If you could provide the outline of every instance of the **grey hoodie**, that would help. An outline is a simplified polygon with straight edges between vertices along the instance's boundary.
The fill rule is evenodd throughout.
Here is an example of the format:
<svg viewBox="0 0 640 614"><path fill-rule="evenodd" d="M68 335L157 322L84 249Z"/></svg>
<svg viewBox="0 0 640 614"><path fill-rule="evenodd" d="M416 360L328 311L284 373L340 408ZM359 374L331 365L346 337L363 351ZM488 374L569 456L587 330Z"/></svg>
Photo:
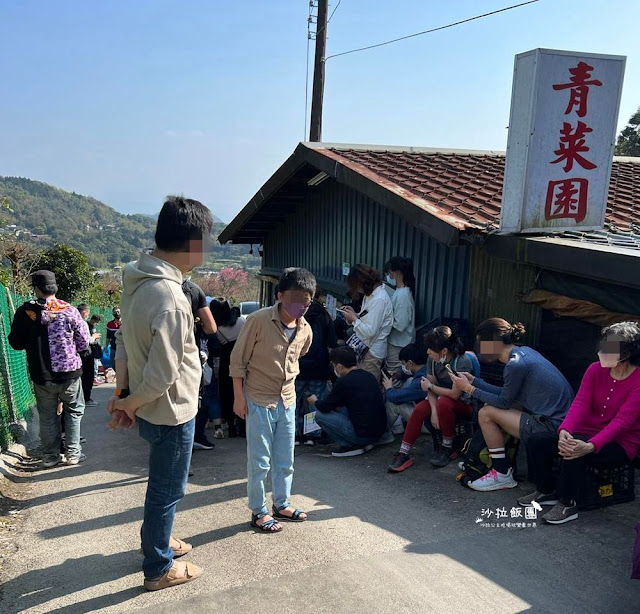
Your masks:
<svg viewBox="0 0 640 614"><path fill-rule="evenodd" d="M196 415L202 370L193 330L194 324L191 308L181 288L182 274L175 266L143 252L137 262L128 264L123 273L122 325L116 335L117 349L116 358L127 358L130 391L145 401L136 415L152 424L173 426L185 423Z"/></svg>

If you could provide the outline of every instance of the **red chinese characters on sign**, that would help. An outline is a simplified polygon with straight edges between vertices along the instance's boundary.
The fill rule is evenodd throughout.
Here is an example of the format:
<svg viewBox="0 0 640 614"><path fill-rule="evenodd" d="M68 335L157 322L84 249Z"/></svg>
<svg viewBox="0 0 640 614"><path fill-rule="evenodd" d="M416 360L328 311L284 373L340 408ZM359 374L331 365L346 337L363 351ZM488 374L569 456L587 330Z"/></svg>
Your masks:
<svg viewBox="0 0 640 614"><path fill-rule="evenodd" d="M585 169L590 170L597 168L595 164L584 158L581 154L589 151L589 147L586 144L585 134L594 131L582 121L578 121L576 128L572 131L572 125L567 122L563 122L563 127L560 132L561 136L560 141L559 148L553 152L559 157L551 162L553 164L564 162L564 172L570 172L573 168L574 162L576 162Z"/></svg>
<svg viewBox="0 0 640 614"><path fill-rule="evenodd" d="M602 82L596 79L589 80L594 67L580 61L576 67L569 69L569 73L572 75L568 83L552 85L554 90L560 90L571 89L570 98L565 114L568 115L577 105L578 109L576 113L578 117L582 118L587 115L587 102L589 90L589 86L602 86Z"/></svg>
<svg viewBox="0 0 640 614"><path fill-rule="evenodd" d="M574 178L555 181L549 181L545 206L545 217L548 220L559 219L574 219L579 223L585 219L587 211L588 180L584 178Z"/></svg>
<svg viewBox="0 0 640 614"><path fill-rule="evenodd" d="M545 205L545 220L562 219L574 219L578 223L583 221L587 214L587 199L589 183L588 178L569 178L549 181ZM549 163L556 164L563 163L563 172L570 173L576 163L586 170L594 170L598 166L584 156L590 151L586 136L594 130L583 121L578 121L574 127L570 122L564 122L560 131L559 148L553 151L557 157ZM581 119L588 115L588 95L590 86L602 87L602 82L591 78L594 67L584 62L580 62L574 67L569 69L570 77L568 83L554 84L553 89L557 91L570 90L570 98L564 114L568 115L575 111L576 115Z"/></svg>

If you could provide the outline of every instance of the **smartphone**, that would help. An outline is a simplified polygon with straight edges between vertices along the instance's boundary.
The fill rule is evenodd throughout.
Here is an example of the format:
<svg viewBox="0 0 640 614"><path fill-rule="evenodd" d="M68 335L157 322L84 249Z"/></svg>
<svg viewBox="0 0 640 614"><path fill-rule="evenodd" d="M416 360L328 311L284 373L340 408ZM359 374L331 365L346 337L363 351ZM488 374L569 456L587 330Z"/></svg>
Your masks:
<svg viewBox="0 0 640 614"><path fill-rule="evenodd" d="M381 369L381 370L384 375L388 378L391 379L391 374L384 368Z"/></svg>
<svg viewBox="0 0 640 614"><path fill-rule="evenodd" d="M451 373L457 377L459 377L459 375L453 368L450 364L446 364L445 367L446 370L450 373Z"/></svg>

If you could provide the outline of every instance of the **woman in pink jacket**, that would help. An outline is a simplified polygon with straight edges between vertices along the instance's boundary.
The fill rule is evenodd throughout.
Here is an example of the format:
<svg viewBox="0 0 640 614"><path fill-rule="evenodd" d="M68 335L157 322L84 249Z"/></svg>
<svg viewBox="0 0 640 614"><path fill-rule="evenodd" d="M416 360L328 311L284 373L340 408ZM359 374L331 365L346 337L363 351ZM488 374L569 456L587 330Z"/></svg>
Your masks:
<svg viewBox="0 0 640 614"><path fill-rule="evenodd" d="M623 322L603 329L598 357L600 362L592 364L587 370L577 395L557 434L533 435L527 446L529 479L536 484L536 491L518 500L521 505L532 505L535 500L538 504L555 506L541 518L549 524L562 524L578 518L576 496L585 475L588 466L610 468L622 465L635 458L640 448L640 350L640 326L634 322ZM559 453L561 460L561 470L556 484L552 471L553 461Z"/></svg>

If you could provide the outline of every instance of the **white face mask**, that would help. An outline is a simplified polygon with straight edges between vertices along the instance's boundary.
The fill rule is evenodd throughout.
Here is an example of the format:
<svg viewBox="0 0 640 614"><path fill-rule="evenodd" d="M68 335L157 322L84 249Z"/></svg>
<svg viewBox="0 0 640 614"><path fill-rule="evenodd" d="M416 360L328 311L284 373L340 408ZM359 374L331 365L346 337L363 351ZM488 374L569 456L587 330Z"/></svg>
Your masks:
<svg viewBox="0 0 640 614"><path fill-rule="evenodd" d="M444 364L446 364L447 360L446 354L442 356L440 356L439 363Z"/></svg>
<svg viewBox="0 0 640 614"><path fill-rule="evenodd" d="M395 287L396 287L397 283L395 279L393 279L388 273L386 276L386 281L390 286Z"/></svg>
<svg viewBox="0 0 640 614"><path fill-rule="evenodd" d="M405 365L402 365L402 371L405 375L409 376L413 375L412 371Z"/></svg>
<svg viewBox="0 0 640 614"><path fill-rule="evenodd" d="M600 363L603 368L614 368L619 364L620 360L620 354L615 354L605 353L599 352L598 356Z"/></svg>
<svg viewBox="0 0 640 614"><path fill-rule="evenodd" d="M341 377L340 374L334 366L334 373L337 378L340 378Z"/></svg>

